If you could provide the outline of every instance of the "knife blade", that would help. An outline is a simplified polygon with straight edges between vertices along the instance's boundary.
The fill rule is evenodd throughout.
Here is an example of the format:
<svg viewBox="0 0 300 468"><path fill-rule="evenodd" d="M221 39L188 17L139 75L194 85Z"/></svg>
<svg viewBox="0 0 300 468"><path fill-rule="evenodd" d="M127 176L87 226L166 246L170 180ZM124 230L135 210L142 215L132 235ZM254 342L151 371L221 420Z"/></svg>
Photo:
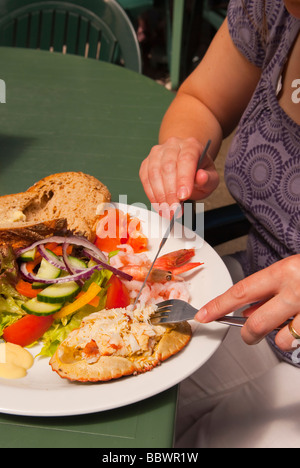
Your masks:
<svg viewBox="0 0 300 468"><path fill-rule="evenodd" d="M142 285L134 302L133 307L133 309L136 305L139 299L143 289L144 288L153 269L155 263L162 249L170 235L173 229L174 225L176 219L180 213L183 207L183 203L180 203L176 209L171 220L169 225L160 243L158 250L152 263L145 279Z"/></svg>

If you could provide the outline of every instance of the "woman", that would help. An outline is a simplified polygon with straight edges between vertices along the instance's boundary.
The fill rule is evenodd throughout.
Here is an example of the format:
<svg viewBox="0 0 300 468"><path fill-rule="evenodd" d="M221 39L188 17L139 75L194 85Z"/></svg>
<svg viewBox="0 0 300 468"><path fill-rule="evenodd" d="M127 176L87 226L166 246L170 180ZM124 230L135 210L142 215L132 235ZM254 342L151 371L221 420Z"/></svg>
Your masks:
<svg viewBox="0 0 300 468"><path fill-rule="evenodd" d="M249 318L242 330L242 337L245 343L257 346L249 347L231 330L219 350L208 363L182 385L177 425L177 445L184 447L241 447L300 446L300 404L299 389L300 381L299 356L296 347L300 338L300 106L298 98L300 71L300 0L231 0L228 10L228 17L218 32L202 62L183 84L162 122L159 145L153 148L141 167L140 176L146 193L152 203L173 203L190 198L203 199L213 192L218 184L218 176L213 162L224 138L238 127L225 164L225 179L231 193L244 210L252 224L246 252L238 252L233 258L241 280L225 293L208 304L197 313L196 319L205 324L233 310L255 303L247 312ZM201 169L196 174L196 165L204 145L209 138L214 143ZM277 334L272 331L290 317L295 317L291 327L285 327Z"/></svg>

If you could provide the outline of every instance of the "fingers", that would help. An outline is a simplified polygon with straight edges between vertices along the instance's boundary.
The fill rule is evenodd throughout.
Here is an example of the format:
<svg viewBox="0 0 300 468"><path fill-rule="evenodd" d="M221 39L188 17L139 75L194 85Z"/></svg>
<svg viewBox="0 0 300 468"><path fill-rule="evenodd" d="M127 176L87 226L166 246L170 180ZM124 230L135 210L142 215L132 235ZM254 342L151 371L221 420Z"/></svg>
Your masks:
<svg viewBox="0 0 300 468"><path fill-rule="evenodd" d="M294 315L296 308L292 307L287 309L280 295L276 295L276 296L267 301L255 310L256 311L250 315L244 327L242 328L241 333L243 339L246 343L251 345L259 343L262 339L274 330L284 324L286 320ZM293 339L287 326L277 333L282 334L283 331L282 344L284 345L284 349L291 349Z"/></svg>
<svg viewBox="0 0 300 468"><path fill-rule="evenodd" d="M279 262L246 278L235 285L223 294L211 301L202 309L196 315L196 319L203 323L207 323L248 304L257 303L251 308L246 310L244 315L250 316L249 317L241 332L243 340L248 344L256 344L273 330L280 326L291 317L295 317L294 326L300 336L300 298L299 292L300 276L298 273L300 255L295 255ZM283 350L289 350L295 346L295 339L291 334L289 329L286 325L276 336L276 343L279 348Z"/></svg>
<svg viewBox="0 0 300 468"><path fill-rule="evenodd" d="M143 161L140 171L140 176L145 192L152 204L161 204L166 202L169 206L185 200L191 197L194 190L195 179L198 161L203 148L199 141L193 138L183 140L176 138L171 138L164 144L153 147L147 159ZM213 176L206 176L202 174L202 179L200 174L198 183L205 185ZM209 169L211 165L211 159L208 165Z"/></svg>
<svg viewBox="0 0 300 468"><path fill-rule="evenodd" d="M275 294L275 283L272 277L272 271L266 269L244 279L233 286L224 293L211 301L196 314L196 319L203 323L207 323L236 310L246 305L265 300L271 297Z"/></svg>
<svg viewBox="0 0 300 468"><path fill-rule="evenodd" d="M277 333L275 340L276 345L282 350L285 351L289 351L296 348L300 346L300 340L292 334L289 328L289 326L285 326L282 330ZM296 334L300 336L300 315L298 314L297 314L294 319L292 323L292 326Z"/></svg>
<svg viewBox="0 0 300 468"><path fill-rule="evenodd" d="M211 160L211 164L209 167L205 167L197 172L194 186L191 198L197 200L202 199L206 197L210 194L218 187L220 179L218 174L215 169L213 162Z"/></svg>
<svg viewBox="0 0 300 468"><path fill-rule="evenodd" d="M203 150L202 146L196 139L190 138L183 143L181 150L178 156L177 173L177 195L179 200L184 201L191 197L194 186L198 161Z"/></svg>
<svg viewBox="0 0 300 468"><path fill-rule="evenodd" d="M152 149L147 159L142 163L140 171L140 178L147 196L152 204L159 204L167 202L171 205L172 204L178 202L176 193L177 171L177 156L180 150L179 148L171 147L163 148L159 146L152 147Z"/></svg>

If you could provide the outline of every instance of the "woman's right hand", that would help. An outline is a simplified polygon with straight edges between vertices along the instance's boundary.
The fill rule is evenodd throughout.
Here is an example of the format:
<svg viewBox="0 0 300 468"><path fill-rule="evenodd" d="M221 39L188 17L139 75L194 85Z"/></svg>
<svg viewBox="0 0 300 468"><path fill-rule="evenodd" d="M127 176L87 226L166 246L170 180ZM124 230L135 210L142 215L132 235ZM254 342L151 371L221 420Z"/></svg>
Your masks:
<svg viewBox="0 0 300 468"><path fill-rule="evenodd" d="M161 204L165 203L172 205L188 199L197 200L204 199L216 189L219 183L219 177L212 159L208 153L204 158L201 169L196 172L198 161L203 151L204 147L197 139L193 138L182 139L173 137L168 139L164 144L158 145L153 147L149 155L143 162L140 169L140 177L146 194L152 204Z"/></svg>

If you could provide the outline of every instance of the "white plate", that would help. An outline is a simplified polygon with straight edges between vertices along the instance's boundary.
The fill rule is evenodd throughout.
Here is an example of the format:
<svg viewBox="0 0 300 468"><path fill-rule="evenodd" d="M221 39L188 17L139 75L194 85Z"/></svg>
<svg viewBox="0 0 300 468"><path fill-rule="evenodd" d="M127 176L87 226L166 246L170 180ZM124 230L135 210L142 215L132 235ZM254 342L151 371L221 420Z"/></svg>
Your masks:
<svg viewBox="0 0 300 468"><path fill-rule="evenodd" d="M192 321L193 336L189 344L183 351L166 361L160 366L142 375L128 377L105 383L87 384L73 383L61 378L51 370L48 358L37 359L25 378L17 380L0 379L0 389L1 395L0 412L10 414L34 416L62 416L86 414L109 410L131 404L140 401L171 388L189 376L204 364L217 349L226 334L227 327L216 323L204 325ZM167 242L161 254L182 248L191 247L193 243L199 247L196 252L196 261L205 262L204 266L196 273L189 274L186 278L190 285L191 303L198 308L226 290L232 285L231 278L223 262L213 249L199 238L186 240L189 235L182 239L171 237ZM151 239L150 256L154 257L162 235L167 225L156 213L135 207L120 204L120 208L138 216L142 221L144 232L149 231L150 224L153 236L158 238ZM38 353L39 347L29 349L34 356Z"/></svg>

